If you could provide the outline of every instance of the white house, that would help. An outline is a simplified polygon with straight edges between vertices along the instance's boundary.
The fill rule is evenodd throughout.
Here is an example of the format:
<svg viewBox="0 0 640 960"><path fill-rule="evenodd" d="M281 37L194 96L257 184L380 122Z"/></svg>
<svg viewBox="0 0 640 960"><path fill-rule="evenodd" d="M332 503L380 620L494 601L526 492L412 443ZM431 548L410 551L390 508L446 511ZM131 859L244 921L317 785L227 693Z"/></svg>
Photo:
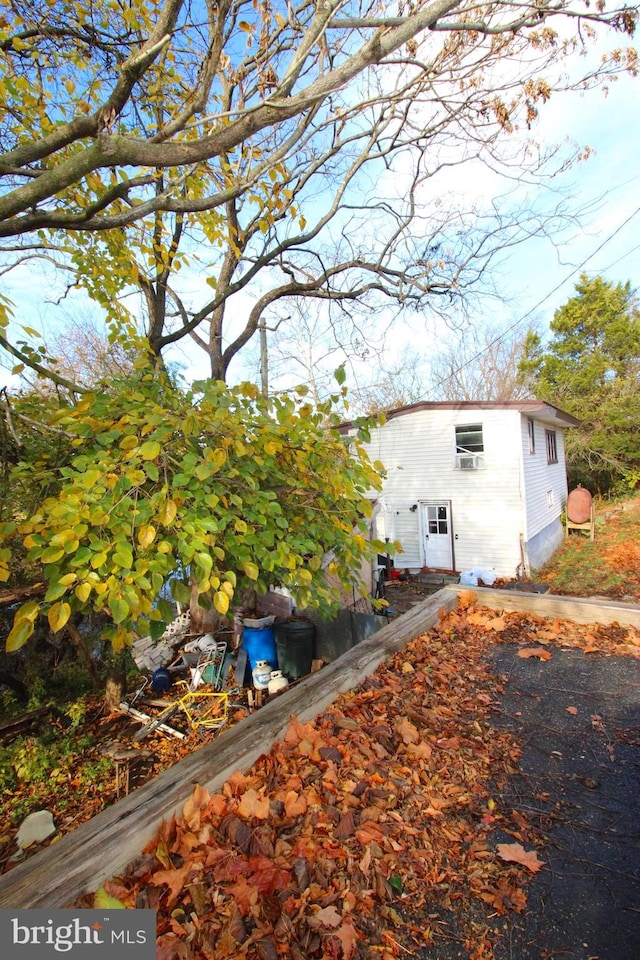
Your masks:
<svg viewBox="0 0 640 960"><path fill-rule="evenodd" d="M503 402L422 402L388 411L386 424L373 429L366 447L372 460L380 460L386 469L383 488L375 509L375 536L401 543L404 551L395 558L395 566L413 571L423 568L454 571L491 570L500 578L527 575L549 559L564 537L561 516L567 500L564 429L580 422L552 405L536 400ZM350 433L351 423L342 426Z"/></svg>

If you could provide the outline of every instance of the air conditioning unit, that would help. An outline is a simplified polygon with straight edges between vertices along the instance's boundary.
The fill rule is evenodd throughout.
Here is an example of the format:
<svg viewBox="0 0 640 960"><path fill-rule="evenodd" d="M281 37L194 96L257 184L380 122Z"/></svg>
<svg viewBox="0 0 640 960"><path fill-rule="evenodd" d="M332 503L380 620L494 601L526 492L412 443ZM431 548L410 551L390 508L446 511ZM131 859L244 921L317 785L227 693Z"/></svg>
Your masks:
<svg viewBox="0 0 640 960"><path fill-rule="evenodd" d="M472 455L458 455L458 466L460 470L476 470L479 466L479 457Z"/></svg>

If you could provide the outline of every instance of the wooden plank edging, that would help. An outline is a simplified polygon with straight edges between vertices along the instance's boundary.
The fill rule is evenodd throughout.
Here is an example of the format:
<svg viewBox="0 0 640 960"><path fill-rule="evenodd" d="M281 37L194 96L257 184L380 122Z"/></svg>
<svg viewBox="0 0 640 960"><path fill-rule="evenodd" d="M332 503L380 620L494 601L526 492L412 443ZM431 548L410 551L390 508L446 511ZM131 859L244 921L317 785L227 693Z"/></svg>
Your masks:
<svg viewBox="0 0 640 960"><path fill-rule="evenodd" d="M284 734L292 714L303 722L314 718L330 706L338 695L356 687L392 654L404 648L410 640L431 628L441 617L458 606L458 594L472 592L483 606L497 610L528 612L544 617L560 617L582 623L619 623L640 628L640 606L575 598L448 585L325 667L275 699L212 742L200 748L169 769L0 878L0 908L62 907L100 886L105 879L121 873L155 835L162 821L179 812L197 783L216 793L235 770L244 772Z"/></svg>
<svg viewBox="0 0 640 960"><path fill-rule="evenodd" d="M478 602L491 609L513 612L531 613L544 617L557 617L584 624L605 623L617 623L623 626L631 626L640 629L640 606L635 604L597 599L545 594L532 594L514 590L498 590L487 588L454 586L445 588L445 590L453 589L457 591L470 590L477 595Z"/></svg>

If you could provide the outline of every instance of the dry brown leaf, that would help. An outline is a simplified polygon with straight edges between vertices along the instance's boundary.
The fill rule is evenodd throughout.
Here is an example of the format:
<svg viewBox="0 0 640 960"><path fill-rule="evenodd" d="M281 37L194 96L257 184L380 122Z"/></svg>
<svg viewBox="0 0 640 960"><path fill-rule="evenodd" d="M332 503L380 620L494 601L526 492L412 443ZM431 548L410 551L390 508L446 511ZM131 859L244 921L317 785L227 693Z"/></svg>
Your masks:
<svg viewBox="0 0 640 960"><path fill-rule="evenodd" d="M246 819L254 817L260 819L267 819L269 815L269 799L250 787L243 795L238 806L237 811L238 815Z"/></svg>
<svg viewBox="0 0 640 960"><path fill-rule="evenodd" d="M578 713L578 709L574 706L569 706L566 708L566 712L575 717Z"/></svg>
<svg viewBox="0 0 640 960"><path fill-rule="evenodd" d="M496 889L487 886L479 892L480 898L493 907L500 915L504 915L507 911L511 910L517 913L521 913L525 908L527 904L527 898L525 892L511 885L507 881L501 880Z"/></svg>
<svg viewBox="0 0 640 960"><path fill-rule="evenodd" d="M406 717L402 717L394 724L394 728L405 744L414 744L420 741L420 735L416 727Z"/></svg>
<svg viewBox="0 0 640 960"><path fill-rule="evenodd" d="M371 865L371 852L368 846L358 866L361 871L365 876L367 875Z"/></svg>
<svg viewBox="0 0 640 960"><path fill-rule="evenodd" d="M454 736L452 737L439 739L437 742L437 746L442 749L447 750L453 751L457 751L460 747L461 742L459 736Z"/></svg>
<svg viewBox="0 0 640 960"><path fill-rule="evenodd" d="M177 937L173 933L169 933L159 937L156 941L156 956L157 960L186 960L190 955L190 951L187 943Z"/></svg>
<svg viewBox="0 0 640 960"><path fill-rule="evenodd" d="M312 722L301 723L296 716L292 716L284 737L285 743L290 744L298 744L302 741L309 741L316 742L321 739L318 731Z"/></svg>
<svg viewBox="0 0 640 960"><path fill-rule="evenodd" d="M209 799L206 809L206 815L221 818L225 816L227 812L227 800L221 794L214 794Z"/></svg>
<svg viewBox="0 0 640 960"><path fill-rule="evenodd" d="M303 816L307 811L308 806L307 801L304 795L291 790L286 795L284 803L286 816L290 818L294 818L298 816Z"/></svg>
<svg viewBox="0 0 640 960"><path fill-rule="evenodd" d="M107 879L103 883L102 888L108 895L125 904L125 906L131 908L135 907L135 899L127 888L116 881Z"/></svg>
<svg viewBox="0 0 640 960"><path fill-rule="evenodd" d="M384 835L381 829L374 823L370 821L362 824L355 834L357 840L364 846L370 843L380 841Z"/></svg>
<svg viewBox="0 0 640 960"><path fill-rule="evenodd" d="M458 607L464 607L470 605L476 602L477 598L477 594L471 590L465 590L458 593Z"/></svg>
<svg viewBox="0 0 640 960"><path fill-rule="evenodd" d="M247 932L244 920L238 908L237 903L233 902L231 910L231 915L228 921L228 929L230 934L237 943L242 943L246 938Z"/></svg>
<svg viewBox="0 0 640 960"><path fill-rule="evenodd" d="M339 938L342 946L343 956L343 960L349 960L354 954L358 938L358 935L353 925L348 921L343 923L335 932L335 936Z"/></svg>
<svg viewBox="0 0 640 960"><path fill-rule="evenodd" d="M307 917L307 923L312 927L316 928L320 926L326 927L330 929L334 929L340 926L342 922L342 916L334 906L328 906L317 911L312 915Z"/></svg>
<svg viewBox="0 0 640 960"><path fill-rule="evenodd" d="M155 885L161 885L166 884L169 888L170 894L167 906L169 906L174 903L182 890L188 875L192 869L192 864L188 862L178 869L157 871L152 875L151 882Z"/></svg>
<svg viewBox="0 0 640 960"><path fill-rule="evenodd" d="M199 834L197 835L189 831L181 834L172 848L172 852L177 852L183 860L188 858L193 850L197 849L203 842Z"/></svg>
<svg viewBox="0 0 640 960"><path fill-rule="evenodd" d="M542 647L532 647L530 648L520 648L518 651L518 656L523 659L532 658L537 658L546 661L552 659L552 653Z"/></svg>
<svg viewBox="0 0 640 960"><path fill-rule="evenodd" d="M338 839L342 840L353 835L355 828L354 811L350 811L345 814L337 825L334 831L334 836Z"/></svg>
<svg viewBox="0 0 640 960"><path fill-rule="evenodd" d="M415 744L408 744L407 751L409 755L414 756L419 759L429 760L431 758L433 751L432 747L426 741L421 741Z"/></svg>
<svg viewBox="0 0 640 960"><path fill-rule="evenodd" d="M255 946L260 960L278 960L278 952L277 947L274 941L271 937L264 937L256 941Z"/></svg>
<svg viewBox="0 0 640 960"><path fill-rule="evenodd" d="M203 810L207 805L210 798L209 791L201 785L197 784L193 792L184 804L183 811L183 818L186 822L189 828L193 831L197 830L200 825L201 815Z"/></svg>
<svg viewBox="0 0 640 960"><path fill-rule="evenodd" d="M498 856L503 860L509 862L514 862L524 866L532 872L537 873L540 868L544 865L544 861L539 860L536 851L525 851L524 847L517 842L512 844L497 844L497 850Z"/></svg>
<svg viewBox="0 0 640 960"><path fill-rule="evenodd" d="M473 612L468 614L467 619L469 623L475 626L482 626L487 627L491 619L486 612L477 612Z"/></svg>

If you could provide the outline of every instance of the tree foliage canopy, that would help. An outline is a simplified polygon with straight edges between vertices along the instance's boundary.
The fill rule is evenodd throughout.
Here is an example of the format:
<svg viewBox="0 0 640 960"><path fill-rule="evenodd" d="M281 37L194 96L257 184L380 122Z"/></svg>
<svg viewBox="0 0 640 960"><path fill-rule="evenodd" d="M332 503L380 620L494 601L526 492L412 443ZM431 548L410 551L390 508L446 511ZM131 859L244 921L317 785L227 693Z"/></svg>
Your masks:
<svg viewBox="0 0 640 960"><path fill-rule="evenodd" d="M148 315L145 333L155 354L190 334L211 357L211 377L225 379L229 362L255 332L262 311L288 296L331 297L347 304L370 295L423 306L426 298L454 295L482 275L492 250L541 228L499 215L479 227L443 208L441 217L420 210L420 187L438 171L480 155L492 167L500 166L495 144L512 131L529 127L554 89L570 82L551 78L549 68L577 48L593 26L604 24L625 35L635 30L636 10L623 4L609 11L588 3L494 2L478 6L470 0L432 0L382 9L374 2L251 0L131 0L124 7L116 0L97 0L89 6L60 0L15 0L5 5L0 34L0 235L5 251L24 251L35 245L58 250L76 266L77 278L106 309L117 314L123 288L132 284L142 289ZM272 289L259 291L245 325L224 348L223 312L228 299L251 282L267 266L277 269ZM211 296L192 309L171 280L207 247L221 252L217 264L200 266L211 286ZM635 51L619 49L581 80L588 84L622 70L636 71ZM382 172L396 169L406 183L405 197L391 202L371 188ZM332 258L318 250L318 237L338 217L342 242ZM354 208L347 192L357 177L369 182L367 201Z"/></svg>
<svg viewBox="0 0 640 960"><path fill-rule="evenodd" d="M640 447L638 443L638 424L640 420L640 309L637 297L630 284L614 284L599 276L591 278L583 274L575 287L576 295L556 311L550 326L553 339L544 347L539 334L529 334L520 370L538 396L552 401L583 421L581 428L567 434L567 456L571 483L580 482L594 492L608 493L626 479L635 484L640 468Z"/></svg>
<svg viewBox="0 0 640 960"><path fill-rule="evenodd" d="M97 230L129 224L153 210L194 211L214 208L258 181L294 151L313 127L321 133L335 107L331 96L348 88L364 71L382 64L405 68L405 91L425 95L441 60L467 64L490 50L493 55L550 45L558 39L547 34L547 22L562 16L605 22L629 33L635 24L635 11L625 6L597 13L589 4L488 3L481 7L462 0L441 0L398 7L397 15L385 16L376 4L351 4L333 0L318 5L307 0L292 4L235 0L135 0L124 7L115 0L100 0L90 5L54 0L14 0L4 7L1 43L4 88L2 176L6 191L0 202L3 235L15 235L45 226ZM363 82L352 90L340 109L358 109L378 92ZM206 195L191 172L198 162L214 164ZM149 191L162 169L168 173L162 192ZM509 123L509 105L486 104L487 111L501 110ZM444 37L417 49L427 32ZM545 91L528 90L532 110ZM269 133L267 145L256 143Z"/></svg>
<svg viewBox="0 0 640 960"><path fill-rule="evenodd" d="M50 411L49 426L53 436L65 435L66 449L54 456L38 449L39 456L16 464L8 483L38 491L37 504L22 517L9 518L1 528L0 579L8 580L13 546L20 543L48 586L43 602L30 601L17 612L7 649L16 649L30 637L36 617L46 612L52 631L61 630L73 614L104 610L114 622L107 632L117 650L130 640L133 632L160 635L173 615L170 603L158 598L168 583L174 600L188 604L194 583L202 605L212 604L224 616L236 594L250 588L262 593L275 582L289 587L299 605L329 609L343 587L357 586L362 558L373 556L383 545L367 541L369 504L364 495L379 485L378 474L355 438L347 441L329 428L335 420L331 401L316 409L305 401L303 387L295 395L264 400L250 383L231 390L220 382L206 381L184 395L151 372L113 386L109 394L85 394L77 404L65 403Z"/></svg>

